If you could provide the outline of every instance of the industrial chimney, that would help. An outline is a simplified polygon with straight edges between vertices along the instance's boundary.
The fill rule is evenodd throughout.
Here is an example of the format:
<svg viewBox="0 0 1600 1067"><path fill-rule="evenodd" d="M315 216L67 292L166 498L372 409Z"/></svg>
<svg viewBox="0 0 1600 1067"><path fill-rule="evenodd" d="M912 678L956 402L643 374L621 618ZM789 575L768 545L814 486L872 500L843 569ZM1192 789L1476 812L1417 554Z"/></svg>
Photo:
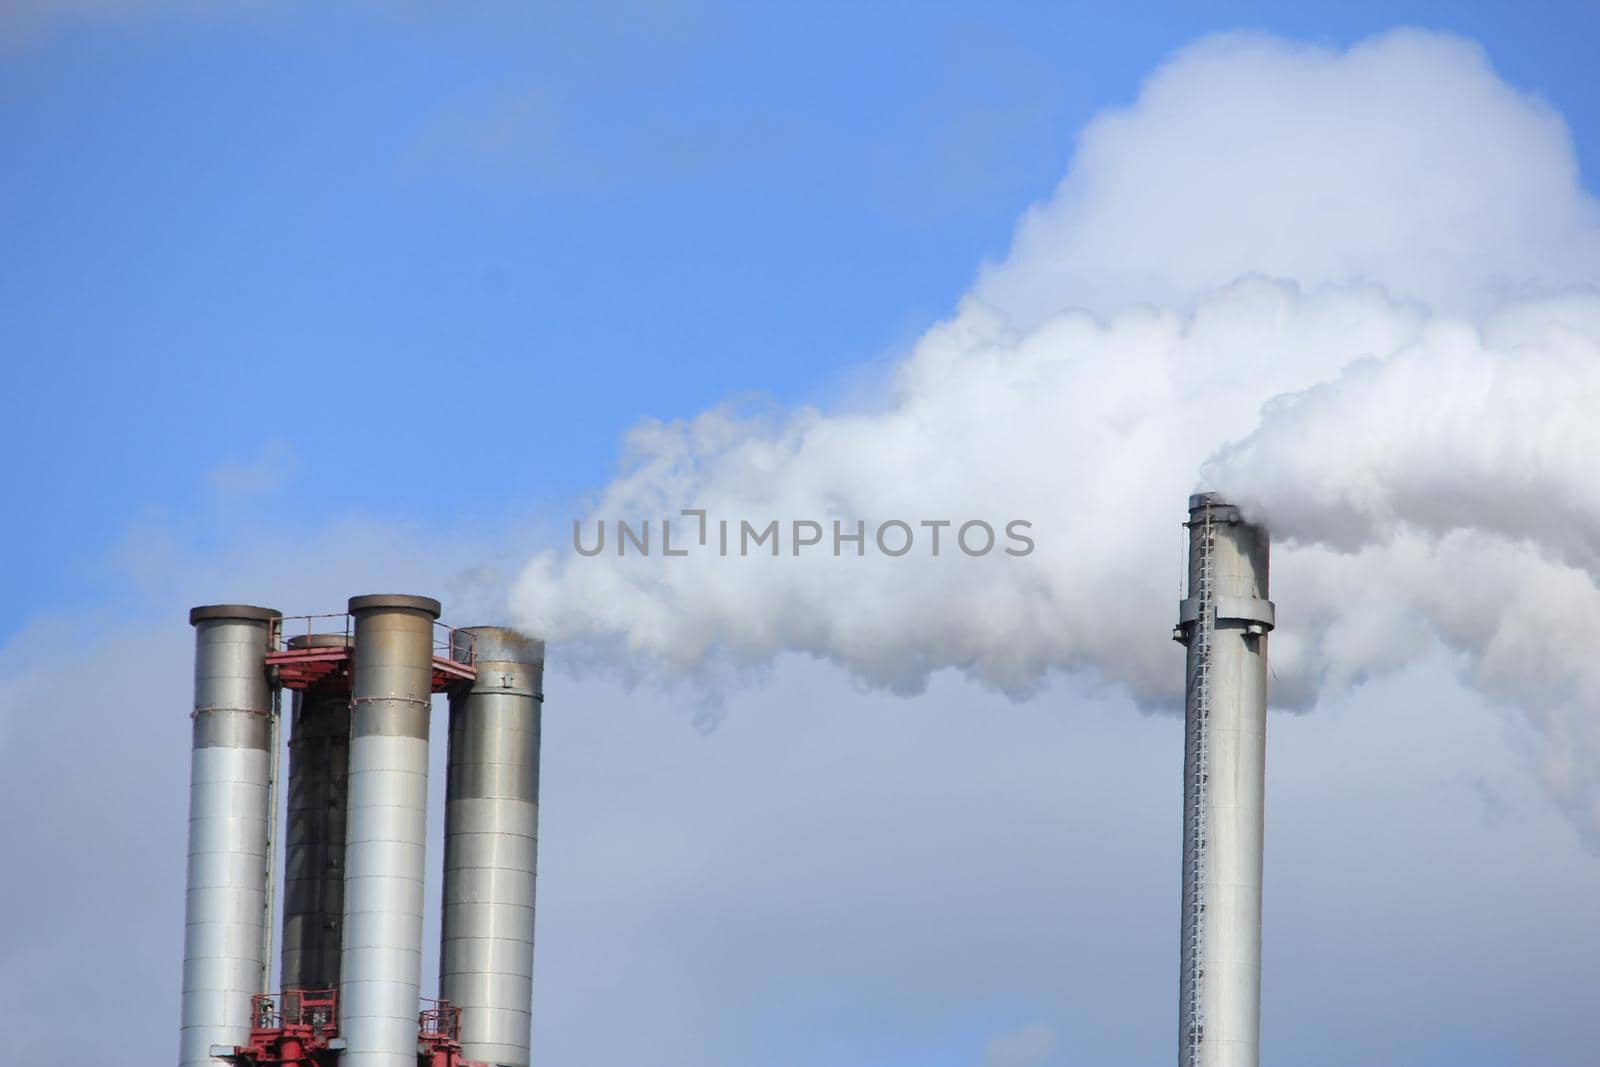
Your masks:
<svg viewBox="0 0 1600 1067"><path fill-rule="evenodd" d="M266 990L271 940L273 781L275 725L273 694L266 667L277 610L243 605L213 605L193 608L189 618L196 631L193 725L179 1059L180 1067L215 1067L211 1047L246 1044L252 1031L251 997Z"/></svg>
<svg viewBox="0 0 1600 1067"><path fill-rule="evenodd" d="M1188 596L1180 603L1180 620L1173 636L1187 647L1180 986L1180 1067L1259 1067L1259 1037L1267 634L1275 625L1274 605L1268 598L1268 532L1244 521L1238 509L1215 493L1202 493L1189 498Z"/></svg>
<svg viewBox="0 0 1600 1067"><path fill-rule="evenodd" d="M439 995L461 1009L460 1039L464 1058L500 1067L529 1067L540 742L544 643L509 629L476 626L453 631L453 658L475 664L475 678L451 690Z"/></svg>
<svg viewBox="0 0 1600 1067"><path fill-rule="evenodd" d="M348 607L354 622L354 659L351 677L347 836L345 858L344 919L339 1006L345 1067L415 1067L417 1062L426 836L426 810L434 625L442 606L434 599L406 595L373 595L351 598Z"/></svg>

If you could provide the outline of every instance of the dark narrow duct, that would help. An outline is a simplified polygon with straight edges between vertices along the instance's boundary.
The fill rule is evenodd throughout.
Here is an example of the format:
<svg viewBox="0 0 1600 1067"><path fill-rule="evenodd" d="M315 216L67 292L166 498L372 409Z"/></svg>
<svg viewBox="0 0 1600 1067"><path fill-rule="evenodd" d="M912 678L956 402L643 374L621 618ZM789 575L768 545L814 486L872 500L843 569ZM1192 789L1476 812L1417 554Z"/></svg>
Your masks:
<svg viewBox="0 0 1600 1067"><path fill-rule="evenodd" d="M525 1067L529 1064L534 928L540 737L544 643L496 626L455 630L454 658L476 660L476 679L451 692L440 970L441 997L460 1007L463 1057L499 1067Z"/></svg>
<svg viewBox="0 0 1600 1067"><path fill-rule="evenodd" d="M283 989L334 990L339 988L342 944L350 727L349 676L339 673L294 692L290 731L285 840L285 876L282 917L281 985ZM290 639L288 648L346 648L352 643L346 634L316 634Z"/></svg>

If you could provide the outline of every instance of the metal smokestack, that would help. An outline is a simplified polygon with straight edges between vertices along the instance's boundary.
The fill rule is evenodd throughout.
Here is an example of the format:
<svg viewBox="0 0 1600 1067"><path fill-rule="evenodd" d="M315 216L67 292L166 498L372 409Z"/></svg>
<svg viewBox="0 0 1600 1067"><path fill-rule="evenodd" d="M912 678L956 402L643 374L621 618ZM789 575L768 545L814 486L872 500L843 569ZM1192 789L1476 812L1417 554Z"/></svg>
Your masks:
<svg viewBox="0 0 1600 1067"><path fill-rule="evenodd" d="M212 1067L211 1047L246 1044L252 1031L251 997L267 988L271 932L271 825L273 817L274 707L266 666L277 611L242 604L195 607L189 617L196 630L196 647L184 954L179 1063L184 1067Z"/></svg>
<svg viewBox="0 0 1600 1067"><path fill-rule="evenodd" d="M285 851L281 985L284 989L338 989L342 940L350 728L348 677L336 674L294 692L290 730ZM352 644L347 634L316 634L294 637L288 643L288 649L347 648Z"/></svg>
<svg viewBox="0 0 1600 1067"><path fill-rule="evenodd" d="M400 595L352 597L348 608L354 619L355 646L352 676L344 919L340 1003L341 1035L345 1038L344 1067L417 1067L430 699L432 686L433 626L441 605L430 598Z"/></svg>
<svg viewBox="0 0 1600 1067"><path fill-rule="evenodd" d="M1267 637L1275 622L1274 606L1268 598L1268 534L1263 528L1243 522L1238 509L1213 493L1190 497L1188 585L1175 638L1187 646L1180 994L1180 1067L1259 1067L1259 1032Z"/></svg>
<svg viewBox="0 0 1600 1067"><path fill-rule="evenodd" d="M530 1039L542 682L544 643L496 626L455 630L453 658L475 661L476 678L451 693L440 971L441 997L460 1007L462 1055L467 1059L504 1067L528 1067Z"/></svg>

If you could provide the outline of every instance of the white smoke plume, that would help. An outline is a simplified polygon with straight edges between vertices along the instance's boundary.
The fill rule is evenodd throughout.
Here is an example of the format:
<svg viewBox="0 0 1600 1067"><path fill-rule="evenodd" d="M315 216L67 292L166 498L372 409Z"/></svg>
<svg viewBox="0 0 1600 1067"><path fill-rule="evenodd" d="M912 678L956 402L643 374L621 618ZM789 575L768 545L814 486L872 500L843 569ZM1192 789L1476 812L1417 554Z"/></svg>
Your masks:
<svg viewBox="0 0 1600 1067"><path fill-rule="evenodd" d="M1600 834L1600 590L1600 482L1587 467L1600 452L1600 210L1580 185L1569 135L1557 114L1501 82L1474 44L1405 30L1339 52L1250 35L1209 39L1180 53L1148 80L1134 105L1090 122L1060 188L1021 221L1008 259L986 267L953 315L917 342L873 411L708 412L688 421L640 426L630 435L622 474L599 495L583 529L612 525L602 554L546 553L529 563L512 596L519 623L559 640L602 644L675 674L716 663L759 664L786 650L827 658L874 684L914 692L935 671L954 668L1021 695L1054 671L1089 672L1153 705L1175 701L1182 681L1167 635L1176 613L1185 495L1202 487L1232 493L1274 531L1274 702L1292 707L1408 661L1439 641L1461 653L1464 672L1538 730L1537 758L1555 795ZM974 559L951 545L960 524L981 518L1002 536L995 550ZM738 522L779 523L779 552L738 553ZM651 556L615 554L617 519L655 527ZM909 526L915 549L893 557L872 540L893 519ZM833 521L866 530L864 553L830 551ZM1009 521L1026 520L1031 554L1004 554ZM817 522L824 543L795 555L796 520ZM693 551L671 559L660 554L661 519ZM942 554L932 556L924 522L949 519ZM703 509L713 524L705 548L684 508ZM734 522L734 551L718 553L718 518Z"/></svg>

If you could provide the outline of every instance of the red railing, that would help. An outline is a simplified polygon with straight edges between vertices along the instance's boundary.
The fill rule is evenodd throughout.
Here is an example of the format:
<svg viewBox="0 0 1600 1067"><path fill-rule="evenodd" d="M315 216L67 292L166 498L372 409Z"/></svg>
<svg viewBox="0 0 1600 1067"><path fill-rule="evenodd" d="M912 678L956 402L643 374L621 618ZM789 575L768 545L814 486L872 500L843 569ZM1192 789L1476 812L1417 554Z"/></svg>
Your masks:
<svg viewBox="0 0 1600 1067"><path fill-rule="evenodd" d="M353 617L347 612L282 617L272 627L267 663L278 671L279 682L286 687L298 689L319 683L342 670L351 657L355 634ZM442 691L459 681L475 677L476 636L434 620L432 641L433 691ZM337 639L330 643L317 645L313 640L319 637ZM304 639L299 647L290 647L298 639Z"/></svg>
<svg viewBox="0 0 1600 1067"><path fill-rule="evenodd" d="M288 989L279 994L257 994L252 997L252 1020L254 1029L258 1032L296 1030L318 1038L330 1038L337 1035L338 1022L337 1003L337 991L330 989Z"/></svg>
<svg viewBox="0 0 1600 1067"><path fill-rule="evenodd" d="M289 651L292 639L322 636L343 637L348 642L354 642L354 619L348 612L282 616L276 620L272 636L271 652ZM476 634L458 633L458 629L435 619L433 623L434 637L432 647L434 657L469 664L475 663Z"/></svg>
<svg viewBox="0 0 1600 1067"><path fill-rule="evenodd" d="M290 641L296 638L310 638L316 636L343 636L347 642L353 640L353 619L347 612L280 617L275 623L270 652L288 651Z"/></svg>
<svg viewBox="0 0 1600 1067"><path fill-rule="evenodd" d="M461 1008L441 999L426 999L422 1002L428 1005L419 1014L419 1039L425 1042L446 1043L453 1044L459 1042L461 1019Z"/></svg>

